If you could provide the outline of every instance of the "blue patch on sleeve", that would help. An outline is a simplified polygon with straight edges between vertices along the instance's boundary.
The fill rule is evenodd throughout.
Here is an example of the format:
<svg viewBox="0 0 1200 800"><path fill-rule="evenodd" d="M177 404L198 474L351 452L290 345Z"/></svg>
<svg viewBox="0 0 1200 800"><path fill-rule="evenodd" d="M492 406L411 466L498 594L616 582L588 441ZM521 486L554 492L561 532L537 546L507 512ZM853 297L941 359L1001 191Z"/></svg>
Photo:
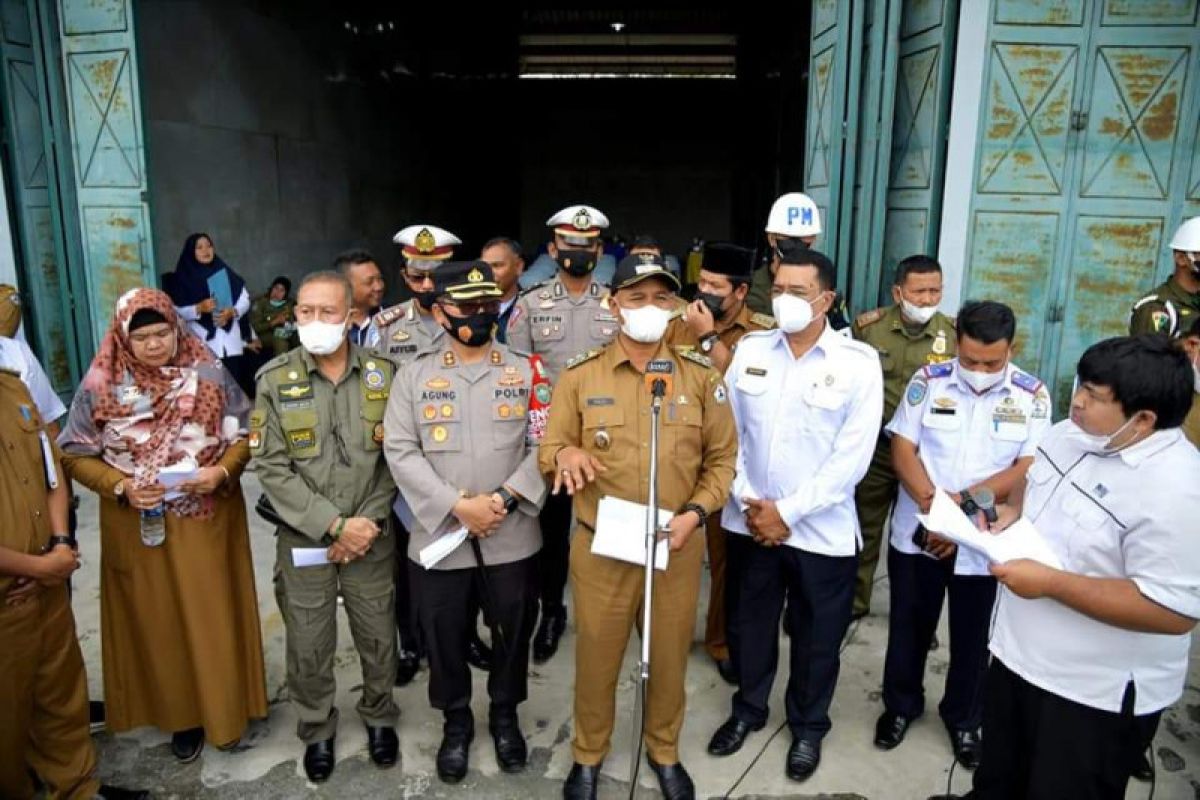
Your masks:
<svg viewBox="0 0 1200 800"><path fill-rule="evenodd" d="M1033 376L1018 370L1014 370L1011 377L1011 383L1016 386L1032 394L1036 394L1043 384L1040 380Z"/></svg>
<svg viewBox="0 0 1200 800"><path fill-rule="evenodd" d="M953 371L953 365L949 362L944 362L930 365L923 368L924 375L928 378L942 378L949 377Z"/></svg>

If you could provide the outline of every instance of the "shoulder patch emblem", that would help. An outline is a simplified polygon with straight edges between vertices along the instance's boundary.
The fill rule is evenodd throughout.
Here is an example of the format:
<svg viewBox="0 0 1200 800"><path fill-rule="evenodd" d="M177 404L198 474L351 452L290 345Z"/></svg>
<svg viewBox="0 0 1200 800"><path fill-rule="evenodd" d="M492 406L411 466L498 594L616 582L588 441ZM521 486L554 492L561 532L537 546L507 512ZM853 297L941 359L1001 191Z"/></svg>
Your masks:
<svg viewBox="0 0 1200 800"><path fill-rule="evenodd" d="M924 380L912 380L909 385L905 397L909 405L914 406L920 405L926 397L928 385Z"/></svg>
<svg viewBox="0 0 1200 800"><path fill-rule="evenodd" d="M1154 331L1160 333L1165 333L1170 331L1171 323L1169 314L1165 311L1158 310L1151 313L1152 326Z"/></svg>
<svg viewBox="0 0 1200 800"><path fill-rule="evenodd" d="M875 309L859 315L855 321L856 325L861 329L878 321L884 317L886 313L884 309Z"/></svg>
<svg viewBox="0 0 1200 800"><path fill-rule="evenodd" d="M713 368L713 363L710 358L696 352L688 346L675 346L675 351L682 357L707 368Z"/></svg>
<svg viewBox="0 0 1200 800"><path fill-rule="evenodd" d="M1043 385L1041 381L1035 377L1019 370L1014 370L1011 379L1012 384L1036 396Z"/></svg>
<svg viewBox="0 0 1200 800"><path fill-rule="evenodd" d="M750 322L765 329L772 329L776 327L776 320L771 316L767 314L756 312L750 316Z"/></svg>
<svg viewBox="0 0 1200 800"><path fill-rule="evenodd" d="M569 370L597 357L601 353L601 349L592 349L579 354L573 357L566 362L565 368Z"/></svg>
<svg viewBox="0 0 1200 800"><path fill-rule="evenodd" d="M942 378L950 376L953 371L952 365L948 362L933 364L924 367L922 371L925 378Z"/></svg>

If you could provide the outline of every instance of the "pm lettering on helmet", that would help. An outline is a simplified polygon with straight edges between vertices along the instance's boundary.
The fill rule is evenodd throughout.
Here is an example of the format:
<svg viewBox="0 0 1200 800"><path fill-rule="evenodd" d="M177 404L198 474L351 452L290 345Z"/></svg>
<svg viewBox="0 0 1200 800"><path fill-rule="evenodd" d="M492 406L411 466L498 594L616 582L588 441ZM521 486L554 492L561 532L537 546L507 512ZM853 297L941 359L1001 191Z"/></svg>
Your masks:
<svg viewBox="0 0 1200 800"><path fill-rule="evenodd" d="M813 211L811 207L800 207L792 206L787 208L787 221L789 225L796 221L799 217L801 224L810 225L813 223Z"/></svg>

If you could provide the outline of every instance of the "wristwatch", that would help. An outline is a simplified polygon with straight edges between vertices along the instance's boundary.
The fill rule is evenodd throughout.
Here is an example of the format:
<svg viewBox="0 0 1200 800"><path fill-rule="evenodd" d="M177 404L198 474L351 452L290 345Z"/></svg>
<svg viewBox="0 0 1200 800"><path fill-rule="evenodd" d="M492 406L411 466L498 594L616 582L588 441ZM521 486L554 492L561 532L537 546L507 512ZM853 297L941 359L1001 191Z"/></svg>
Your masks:
<svg viewBox="0 0 1200 800"><path fill-rule="evenodd" d="M120 504L126 501L125 482L125 478L123 478L113 487L113 492L115 497Z"/></svg>
<svg viewBox="0 0 1200 800"><path fill-rule="evenodd" d="M506 512L511 514L518 508L519 502L517 498L505 487L499 487L494 493L499 495L503 501Z"/></svg>
<svg viewBox="0 0 1200 800"><path fill-rule="evenodd" d="M699 523L697 527L704 527L706 524L708 516L708 512L703 507L698 504L692 503L688 503L682 508L681 513L685 513L689 511L696 513L699 518Z"/></svg>
<svg viewBox="0 0 1200 800"><path fill-rule="evenodd" d="M699 338L699 346L703 353L710 353L719 337L715 331L711 331Z"/></svg>
<svg viewBox="0 0 1200 800"><path fill-rule="evenodd" d="M76 548L76 543L74 539L68 535L61 534L51 535L44 548L43 552L48 553L59 545L66 545L74 549Z"/></svg>

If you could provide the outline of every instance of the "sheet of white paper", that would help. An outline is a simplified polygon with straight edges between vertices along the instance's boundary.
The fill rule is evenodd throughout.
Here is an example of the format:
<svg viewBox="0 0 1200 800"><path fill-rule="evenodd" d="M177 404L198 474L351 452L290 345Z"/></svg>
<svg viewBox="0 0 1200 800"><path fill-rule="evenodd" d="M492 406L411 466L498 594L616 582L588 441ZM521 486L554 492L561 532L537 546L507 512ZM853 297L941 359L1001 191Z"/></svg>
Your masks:
<svg viewBox="0 0 1200 800"><path fill-rule="evenodd" d="M183 497L186 493L176 490L176 487L197 477L199 470L196 464L190 459L162 467L159 471L157 481L168 490L163 499L168 501Z"/></svg>
<svg viewBox="0 0 1200 800"><path fill-rule="evenodd" d="M648 506L608 496L601 498L598 509L596 529L592 544L592 553L640 565L645 565L645 535L648 512ZM655 546L655 569L666 570L670 543L664 539ZM658 513L659 527L665 526L674 515L669 511L659 508Z"/></svg>
<svg viewBox="0 0 1200 800"><path fill-rule="evenodd" d="M1046 541L1028 519L1022 518L999 534L979 530L946 493L937 490L929 514L916 516L918 520L930 531L946 537L957 544L981 553L992 563L1000 563L1023 558L1037 561L1057 569L1063 568L1061 562Z"/></svg>
<svg viewBox="0 0 1200 800"><path fill-rule="evenodd" d="M420 551L419 558L421 565L426 569L432 568L466 541L469 533L464 525L454 530L441 536Z"/></svg>
<svg viewBox="0 0 1200 800"><path fill-rule="evenodd" d="M292 553L293 565L297 568L320 566L324 566L329 564L327 553L327 548L319 548L293 548Z"/></svg>

